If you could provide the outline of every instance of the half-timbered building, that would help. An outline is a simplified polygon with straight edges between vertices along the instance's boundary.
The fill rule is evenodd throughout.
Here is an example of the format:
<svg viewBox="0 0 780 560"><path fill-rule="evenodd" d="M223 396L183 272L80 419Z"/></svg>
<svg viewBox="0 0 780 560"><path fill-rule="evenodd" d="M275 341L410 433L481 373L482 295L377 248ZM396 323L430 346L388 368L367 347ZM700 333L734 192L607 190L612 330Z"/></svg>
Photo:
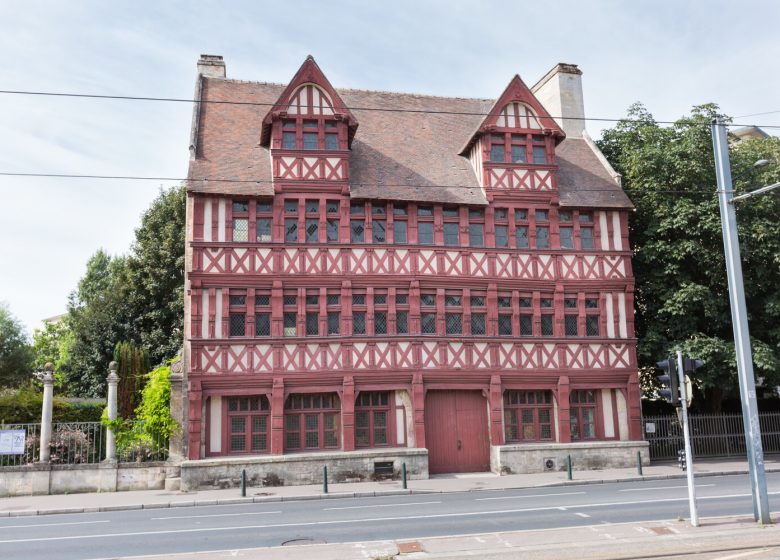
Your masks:
<svg viewBox="0 0 780 560"><path fill-rule="evenodd" d="M222 57L204 55L199 61L188 180L183 437L182 452L190 465L251 464L294 482L307 464L335 463L364 477L375 467L410 463L413 476L460 471L530 472L563 467L563 457L574 456L575 467L635 464L637 451L647 458L640 430L640 402L633 321L633 283L628 235L629 202L615 173L585 131L580 72L575 65L558 64L531 89L516 75L496 99L471 99L334 88L311 56L286 84L227 80Z"/></svg>

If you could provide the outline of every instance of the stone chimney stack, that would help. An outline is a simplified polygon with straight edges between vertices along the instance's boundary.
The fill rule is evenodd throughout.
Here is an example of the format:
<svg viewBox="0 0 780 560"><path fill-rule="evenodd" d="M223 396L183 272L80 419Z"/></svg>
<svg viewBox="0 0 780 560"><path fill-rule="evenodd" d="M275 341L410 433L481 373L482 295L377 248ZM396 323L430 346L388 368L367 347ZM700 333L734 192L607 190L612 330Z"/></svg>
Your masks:
<svg viewBox="0 0 780 560"><path fill-rule="evenodd" d="M226 78L226 67L222 56L218 55L201 54L201 56L197 64L197 70L200 75L211 78Z"/></svg>
<svg viewBox="0 0 780 560"><path fill-rule="evenodd" d="M532 92L564 131L569 138L581 138L585 129L583 96L581 78L582 72L575 64L559 63L553 68L531 88ZM573 118L560 118L562 117L575 117Z"/></svg>

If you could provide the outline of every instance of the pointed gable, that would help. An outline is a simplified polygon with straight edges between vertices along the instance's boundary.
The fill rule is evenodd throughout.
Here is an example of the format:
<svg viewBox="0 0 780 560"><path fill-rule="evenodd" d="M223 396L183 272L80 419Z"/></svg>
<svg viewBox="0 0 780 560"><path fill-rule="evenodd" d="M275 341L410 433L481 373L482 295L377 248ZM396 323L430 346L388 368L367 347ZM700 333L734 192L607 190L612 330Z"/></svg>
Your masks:
<svg viewBox="0 0 780 560"><path fill-rule="evenodd" d="M545 109L518 75L515 75L479 126L470 137L459 154L465 155L480 135L496 128L516 128L546 131L556 137L556 144L565 138L565 133Z"/></svg>
<svg viewBox="0 0 780 560"><path fill-rule="evenodd" d="M263 120L260 144L267 147L270 143L271 131L271 126L274 120L287 116L300 114L327 115L334 115L337 120L344 120L348 127L348 142L351 143L358 125L357 120L348 108L319 67L313 57L309 55L294 76Z"/></svg>

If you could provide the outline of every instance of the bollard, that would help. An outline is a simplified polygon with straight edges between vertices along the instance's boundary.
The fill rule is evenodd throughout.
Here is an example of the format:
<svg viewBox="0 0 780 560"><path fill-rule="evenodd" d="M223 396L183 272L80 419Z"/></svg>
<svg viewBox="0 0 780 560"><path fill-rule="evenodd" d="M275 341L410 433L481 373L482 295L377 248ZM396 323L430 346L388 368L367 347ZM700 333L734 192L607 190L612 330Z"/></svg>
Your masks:
<svg viewBox="0 0 780 560"><path fill-rule="evenodd" d="M567 454L567 480L572 480L572 463L571 456Z"/></svg>
<svg viewBox="0 0 780 560"><path fill-rule="evenodd" d="M641 456L641 452L637 451L637 473L639 476L643 476L642 461Z"/></svg>
<svg viewBox="0 0 780 560"><path fill-rule="evenodd" d="M242 468L241 481L241 497L246 497L246 481L247 483L246 474L246 470Z"/></svg>
<svg viewBox="0 0 780 560"><path fill-rule="evenodd" d="M407 471L406 462L402 463L402 487L403 489L407 489Z"/></svg>
<svg viewBox="0 0 780 560"><path fill-rule="evenodd" d="M328 481L327 470L327 466L323 466L323 493L326 494L328 493Z"/></svg>

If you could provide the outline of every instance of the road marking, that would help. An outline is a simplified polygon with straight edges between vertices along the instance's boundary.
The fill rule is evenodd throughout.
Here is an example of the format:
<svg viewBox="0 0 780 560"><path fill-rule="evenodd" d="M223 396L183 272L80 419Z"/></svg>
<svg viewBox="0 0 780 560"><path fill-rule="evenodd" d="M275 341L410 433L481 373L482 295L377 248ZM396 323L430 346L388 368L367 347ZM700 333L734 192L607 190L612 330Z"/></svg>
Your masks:
<svg viewBox="0 0 780 560"><path fill-rule="evenodd" d="M154 517L150 520L160 520L183 519L205 518L220 517L229 517L238 516L255 515L272 514L276 514L283 513L280 511L268 511L264 512L249 512L237 513L215 514L204 515L182 516Z"/></svg>
<svg viewBox="0 0 780 560"><path fill-rule="evenodd" d="M41 527L62 526L79 525L90 524L105 523L109 523L109 520L100 520L98 521L68 522L39 524L19 525L0 526L0 529L9 529L24 528Z"/></svg>
<svg viewBox="0 0 780 560"><path fill-rule="evenodd" d="M34 542L43 542L88 539L108 539L120 537L174 534L202 533L294 527L340 525L359 523L363 524L374 522L409 521L423 519L435 519L523 513L569 509L613 507L623 505L647 505L646 499L634 501L597 503L589 504L575 504L563 506L553 506L486 511L386 517L320 521L237 526L231 527L211 527L116 533L106 533L98 534L0 540L0 544ZM739 498L751 497L751 494L732 494L728 495L700 497L699 500ZM687 502L687 496L678 498L655 499L654 503L673 502ZM780 492L772 492L771 494L780 494Z"/></svg>
<svg viewBox="0 0 780 560"><path fill-rule="evenodd" d="M475 501L503 500L506 499L531 498L554 496L581 495L585 494L587 492L569 492L565 493L552 493L548 494L526 495L522 495L504 496L498 497L476 498Z"/></svg>
<svg viewBox="0 0 780 560"><path fill-rule="evenodd" d="M323 511L340 510L362 509L382 507L396 507L418 505L437 504L441 504L441 501L431 501L427 502L413 502L409 503L389 504L382 504L362 506L335 507L329 508L323 508Z"/></svg>
<svg viewBox="0 0 780 560"><path fill-rule="evenodd" d="M633 489L622 489L618 492L632 492L651 491L655 490L678 489L687 489L687 486L666 486L662 487L641 488ZM717 486L714 484L696 484L696 488L711 487Z"/></svg>
<svg viewBox="0 0 780 560"><path fill-rule="evenodd" d="M583 518L590 518L591 516L587 514L580 512L575 512L575 515L579 516Z"/></svg>
<svg viewBox="0 0 780 560"><path fill-rule="evenodd" d="M719 557L712 560L731 560L739 558L743 558L749 556L753 556L753 555L766 552L770 550L769 548L762 549L740 553L727 556Z"/></svg>

